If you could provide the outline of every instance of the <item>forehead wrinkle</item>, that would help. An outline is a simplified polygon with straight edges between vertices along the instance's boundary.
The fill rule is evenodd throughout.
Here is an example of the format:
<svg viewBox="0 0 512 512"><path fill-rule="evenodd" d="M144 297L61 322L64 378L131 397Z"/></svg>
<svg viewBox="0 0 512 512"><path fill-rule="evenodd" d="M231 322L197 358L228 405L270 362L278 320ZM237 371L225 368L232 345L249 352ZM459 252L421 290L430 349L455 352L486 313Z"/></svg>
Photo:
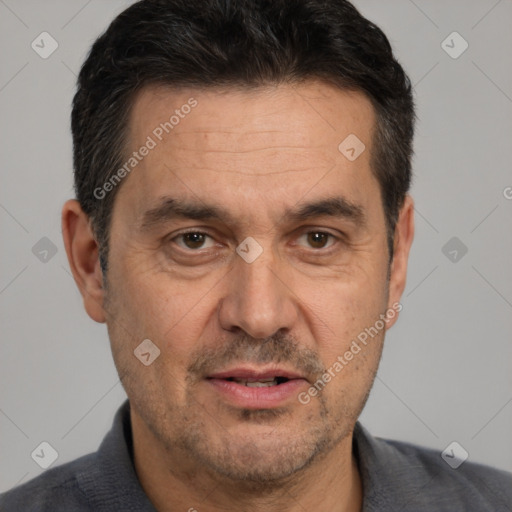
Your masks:
<svg viewBox="0 0 512 512"><path fill-rule="evenodd" d="M312 143L311 137L305 134L296 133L292 134L288 131L273 131L265 132L261 131L241 132L229 132L229 136L225 136L223 131L212 131L205 134L190 132L176 136L169 140L168 147L186 151L218 152L233 153L246 153L276 150L298 150L305 151L313 149L327 149L332 146L322 140L322 144Z"/></svg>
<svg viewBox="0 0 512 512"><path fill-rule="evenodd" d="M168 149L168 153L174 164L176 169L210 172L219 175L223 174L252 177L258 177L283 175L294 173L322 172L331 167L337 156L334 152L325 151L318 147L290 146L273 146L239 151L226 149L205 149L198 147L177 146ZM255 155L255 160L245 160L253 154ZM190 155L195 155L192 159Z"/></svg>
<svg viewBox="0 0 512 512"><path fill-rule="evenodd" d="M310 148L303 146L267 146L259 148L253 148L245 150L238 150L216 149L206 149L198 147L189 147L179 145L180 150L196 152L207 153L224 153L233 154L254 153L266 151L271 150L300 149L305 150L309 150Z"/></svg>
<svg viewBox="0 0 512 512"><path fill-rule="evenodd" d="M177 174L186 173L192 170L200 172L210 172L219 175L223 174L252 177L274 176L294 173L323 172L327 169L332 167L337 155L322 151L317 148L291 147L273 147L242 151L224 150L204 150L200 148L194 148L175 146L175 148L169 148L167 157L172 162ZM256 155L254 159L249 158L252 154Z"/></svg>
<svg viewBox="0 0 512 512"><path fill-rule="evenodd" d="M307 172L311 172L311 168L301 169L291 169L278 171L266 172L260 172L262 173L236 170L219 169L209 168L199 168L195 167L194 169L205 170L215 173L220 174L231 174L243 176L258 177L264 177L268 176L279 175L298 172L302 173Z"/></svg>
<svg viewBox="0 0 512 512"><path fill-rule="evenodd" d="M247 130L241 133L238 127L233 130L220 129L216 127L213 127L210 129L203 127L198 129L190 130L186 130L184 129L179 132L175 133L175 137L179 137L183 135L198 134L223 134L244 135L248 135L260 133L267 133L271 134L276 133L287 133L286 131L280 130L257 130L251 131Z"/></svg>

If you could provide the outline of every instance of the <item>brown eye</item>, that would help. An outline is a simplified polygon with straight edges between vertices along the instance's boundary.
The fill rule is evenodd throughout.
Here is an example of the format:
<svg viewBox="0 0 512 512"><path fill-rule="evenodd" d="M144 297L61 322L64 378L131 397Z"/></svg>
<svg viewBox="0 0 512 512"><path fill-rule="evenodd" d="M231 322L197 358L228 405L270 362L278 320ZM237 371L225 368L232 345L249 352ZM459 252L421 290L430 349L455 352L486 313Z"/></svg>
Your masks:
<svg viewBox="0 0 512 512"><path fill-rule="evenodd" d="M213 245L213 241L210 236L204 233L198 232L189 232L187 233L183 233L175 237L176 243L181 247L185 249L198 249L212 247ZM204 246L208 241L209 239L210 241L209 245Z"/></svg>
<svg viewBox="0 0 512 512"><path fill-rule="evenodd" d="M333 237L329 233L319 232L310 232L306 234L308 243L312 248L319 249L325 248L328 242L330 237Z"/></svg>

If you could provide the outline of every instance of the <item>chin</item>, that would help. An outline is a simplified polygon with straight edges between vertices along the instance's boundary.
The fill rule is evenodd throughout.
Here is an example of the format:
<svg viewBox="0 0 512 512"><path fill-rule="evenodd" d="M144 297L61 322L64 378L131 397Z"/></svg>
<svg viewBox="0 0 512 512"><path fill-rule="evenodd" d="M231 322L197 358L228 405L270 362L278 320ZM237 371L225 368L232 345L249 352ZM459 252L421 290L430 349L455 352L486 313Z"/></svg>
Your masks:
<svg viewBox="0 0 512 512"><path fill-rule="evenodd" d="M212 435L190 436L191 432L185 442L187 451L216 477L226 479L237 485L260 490L263 484L269 490L286 484L288 480L307 468L329 451L334 443L326 433L314 432L310 429L299 432L291 427L280 426L273 429L246 428L238 432L226 432L222 436L218 431Z"/></svg>

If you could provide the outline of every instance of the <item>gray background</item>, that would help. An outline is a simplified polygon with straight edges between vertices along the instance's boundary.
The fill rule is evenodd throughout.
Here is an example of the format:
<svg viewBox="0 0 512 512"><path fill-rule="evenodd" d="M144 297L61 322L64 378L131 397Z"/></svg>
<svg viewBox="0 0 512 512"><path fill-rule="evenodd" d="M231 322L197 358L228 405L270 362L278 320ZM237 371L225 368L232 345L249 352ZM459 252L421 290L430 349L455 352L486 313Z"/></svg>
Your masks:
<svg viewBox="0 0 512 512"><path fill-rule="evenodd" d="M512 470L512 313L512 199L512 147L512 70L510 66L512 1L360 0L356 3L363 13L383 28L415 85L419 119L416 141L414 196L416 201L417 229L400 321L388 334L381 369L361 420L373 434L423 444L441 451L455 439L469 452L469 459ZM0 375L0 490L5 490L42 472L29 455L44 440L57 449L59 464L96 449L112 421L114 411L125 397L113 364L105 327L94 323L86 315L69 270L61 238L60 207L73 194L69 116L76 75L93 40L129 2L119 0L59 1L0 0L0 39L3 51L0 71L1 145L0 221L2 237L2 260L0 274L1 340ZM42 31L50 32L60 46L48 59L42 59L31 47L31 43ZM444 51L440 43L455 30L470 44L468 50L455 60ZM43 263L31 250L43 236L54 243L58 252ZM463 257L459 246L455 263L443 254L442 247L455 235L469 250Z"/></svg>

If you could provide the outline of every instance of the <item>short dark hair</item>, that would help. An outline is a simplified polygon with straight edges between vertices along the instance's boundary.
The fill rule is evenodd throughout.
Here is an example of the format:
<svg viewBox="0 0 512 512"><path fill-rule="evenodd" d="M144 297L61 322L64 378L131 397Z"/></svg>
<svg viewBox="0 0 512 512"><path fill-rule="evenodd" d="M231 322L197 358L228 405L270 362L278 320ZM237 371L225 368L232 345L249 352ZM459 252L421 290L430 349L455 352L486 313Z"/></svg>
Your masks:
<svg viewBox="0 0 512 512"><path fill-rule="evenodd" d="M411 182L412 144L415 118L411 82L394 56L389 41L377 26L362 16L352 4L345 0L142 0L132 5L118 16L95 42L80 72L72 113L72 130L74 146L74 171L76 196L84 212L89 216L99 247L102 269L106 271L110 222L117 186L100 200L94 192L111 178L122 165L129 118L135 94L148 85L207 87L221 86L252 87L284 83L299 83L309 79L321 79L346 90L356 90L365 93L375 108L377 121L373 137L372 170L379 184L385 214L390 260L393 254L394 231L399 212Z"/></svg>

